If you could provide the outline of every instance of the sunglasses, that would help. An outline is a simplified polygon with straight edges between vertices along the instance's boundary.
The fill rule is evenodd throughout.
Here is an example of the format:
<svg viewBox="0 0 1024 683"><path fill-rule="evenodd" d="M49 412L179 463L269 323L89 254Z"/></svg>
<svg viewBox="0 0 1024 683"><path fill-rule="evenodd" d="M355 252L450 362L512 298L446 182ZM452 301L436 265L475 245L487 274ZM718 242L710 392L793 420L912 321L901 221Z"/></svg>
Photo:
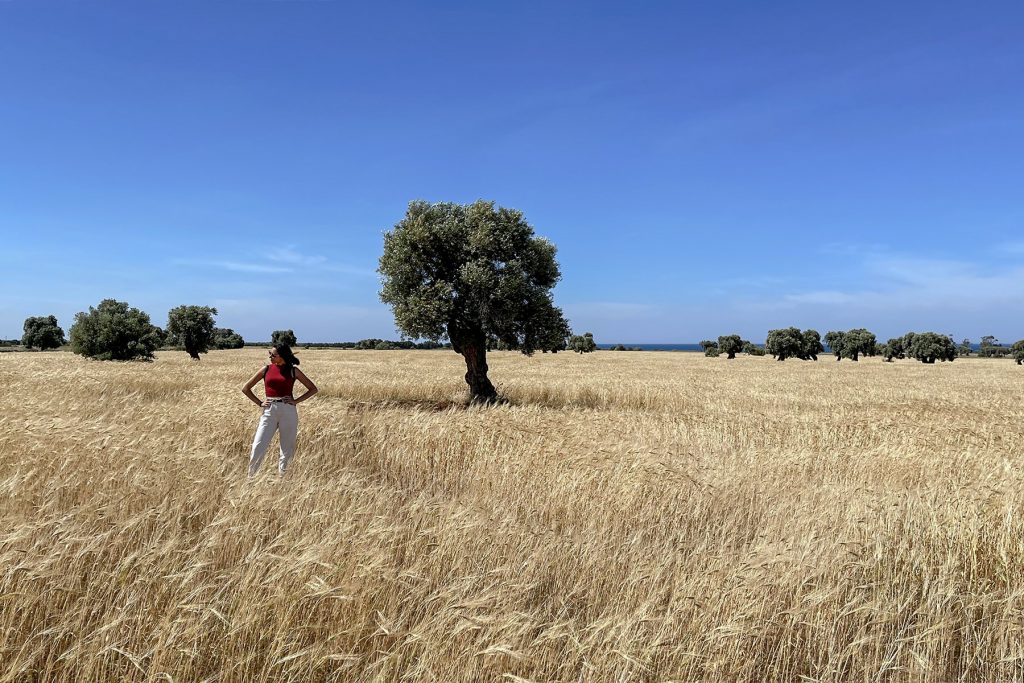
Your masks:
<svg viewBox="0 0 1024 683"><path fill-rule="evenodd" d="M275 351L271 351L267 353L270 358L277 357L280 355Z"/></svg>

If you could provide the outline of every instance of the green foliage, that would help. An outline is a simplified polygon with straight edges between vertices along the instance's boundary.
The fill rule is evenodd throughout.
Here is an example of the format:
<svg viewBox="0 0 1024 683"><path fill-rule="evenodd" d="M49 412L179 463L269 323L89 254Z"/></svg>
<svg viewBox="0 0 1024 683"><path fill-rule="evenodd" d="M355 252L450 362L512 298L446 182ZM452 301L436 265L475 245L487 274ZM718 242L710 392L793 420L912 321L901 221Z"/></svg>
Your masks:
<svg viewBox="0 0 1024 683"><path fill-rule="evenodd" d="M855 328L846 332L836 331L831 331L826 334L824 340L838 361L845 357L853 361L858 361L859 355L874 356L877 351L877 340L874 334L863 328Z"/></svg>
<svg viewBox="0 0 1024 683"><path fill-rule="evenodd" d="M703 349L706 355L708 355L708 351L713 348L716 349L718 348L718 342L710 340L701 340L700 345Z"/></svg>
<svg viewBox="0 0 1024 683"><path fill-rule="evenodd" d="M611 348L611 350L616 351L626 351L627 349L624 345L620 343Z"/></svg>
<svg viewBox="0 0 1024 683"><path fill-rule="evenodd" d="M829 348L831 353L835 356L837 360L841 360L842 356L842 349L845 333L840 331L828 331L824 337L824 342Z"/></svg>
<svg viewBox="0 0 1024 683"><path fill-rule="evenodd" d="M453 349L463 355L467 364L466 380L475 399L492 400L497 394L486 375L486 346L488 337L495 337L511 349L517 349L528 355L537 350L560 350L569 334L568 323L553 301L551 290L561 277L553 244L537 236L518 210L494 206L494 202L478 201L469 205L415 201L409 204L405 217L386 233L378 270L382 277L381 300L391 306L398 329L407 337L451 341Z"/></svg>
<svg viewBox="0 0 1024 683"><path fill-rule="evenodd" d="M743 341L739 335L728 335L726 336L719 336L717 346L718 350L722 353L727 354L727 359L734 359L737 353L741 351L743 347Z"/></svg>
<svg viewBox="0 0 1024 683"><path fill-rule="evenodd" d="M908 333L904 338L903 345L907 356L917 359L924 363L933 364L936 360L947 361L953 361L958 355L957 346L951 337L930 332L922 333Z"/></svg>
<svg viewBox="0 0 1024 683"><path fill-rule="evenodd" d="M580 353L589 353L597 350L597 346L594 340L592 332L587 332L583 335L574 335L570 337L568 344L568 349Z"/></svg>
<svg viewBox="0 0 1024 683"><path fill-rule="evenodd" d="M717 346L708 347L705 351L705 357L718 358L721 354L721 350Z"/></svg>
<svg viewBox="0 0 1024 683"><path fill-rule="evenodd" d="M897 337L895 338L890 338L884 346L882 354L884 362L892 362L894 358L904 359L906 350L904 345L905 337Z"/></svg>
<svg viewBox="0 0 1024 683"><path fill-rule="evenodd" d="M910 332L902 337L893 338L889 339L885 346L883 355L886 362L890 362L894 359L915 358L925 363L931 364L937 360L946 361L952 361L960 354L960 349L950 336L946 336L931 332L918 333Z"/></svg>
<svg viewBox="0 0 1024 683"><path fill-rule="evenodd" d="M801 336L802 344L800 358L804 360L809 360L818 361L818 354L824 351L824 347L822 346L820 334L815 330L810 329L802 331Z"/></svg>
<svg viewBox="0 0 1024 683"><path fill-rule="evenodd" d="M764 349L759 352L753 351L754 355L762 355L766 352L783 361L793 356L802 360L817 360L818 353L823 351L820 335L816 330L810 329L802 331L796 327L788 327L769 331ZM749 348L758 349L751 344Z"/></svg>
<svg viewBox="0 0 1024 683"><path fill-rule="evenodd" d="M239 349L244 347L245 343L241 335L235 332L230 328L214 328L213 333L213 348L220 350L229 349Z"/></svg>
<svg viewBox="0 0 1024 683"><path fill-rule="evenodd" d="M1021 365L1024 361L1024 340L1019 340L1010 347L1011 354L1017 365Z"/></svg>
<svg viewBox="0 0 1024 683"><path fill-rule="evenodd" d="M765 350L749 341L743 341L742 352L748 355L755 356L765 356Z"/></svg>
<svg viewBox="0 0 1024 683"><path fill-rule="evenodd" d="M384 251L378 269L384 281L381 299L392 307L398 328L408 336L436 340L448 337L456 350L474 336L492 334L510 347L528 353L551 346L553 340L568 337L568 325L559 309L554 306L550 292L560 277L553 244L537 236L520 212L483 201L470 204L411 202L404 218L385 237Z"/></svg>
<svg viewBox="0 0 1024 683"><path fill-rule="evenodd" d="M293 330L290 329L286 330L276 330L272 332L271 341L271 345L285 344L291 347L297 346L297 339Z"/></svg>
<svg viewBox="0 0 1024 683"><path fill-rule="evenodd" d="M971 343L969 338L965 338L961 343L958 348L958 352L959 356L964 357L970 356L972 351L971 347Z"/></svg>
<svg viewBox="0 0 1024 683"><path fill-rule="evenodd" d="M158 326L154 326L154 331L159 342L158 348L164 347L169 344L169 336L167 332L162 328Z"/></svg>
<svg viewBox="0 0 1024 683"><path fill-rule="evenodd" d="M53 314L48 316L30 317L24 321L21 344L29 349L36 348L43 350L59 348L65 343L65 335L63 329L59 327L57 319Z"/></svg>
<svg viewBox="0 0 1024 683"><path fill-rule="evenodd" d="M988 335L981 338L980 345L978 352L979 357L989 358L1006 356L1010 353L1010 349L998 343L998 339L990 335Z"/></svg>
<svg viewBox="0 0 1024 683"><path fill-rule="evenodd" d="M80 312L76 314L75 321L70 330L70 343L73 353L100 360L116 360L151 359L161 340L156 328L151 323L148 314L115 299L104 299L96 308L90 307L88 313Z"/></svg>
<svg viewBox="0 0 1024 683"><path fill-rule="evenodd" d="M168 314L167 335L174 345L182 345L193 359L199 359L200 354L207 353L214 344L215 316L218 311L214 308L205 306L187 305L182 305L170 310Z"/></svg>
<svg viewBox="0 0 1024 683"><path fill-rule="evenodd" d="M766 342L765 351L773 356L779 361L783 361L791 357L803 358L804 340L802 332L796 327L769 330Z"/></svg>
<svg viewBox="0 0 1024 683"><path fill-rule="evenodd" d="M417 343L410 340L385 340L377 338L369 338L354 342L345 342L334 344L325 344L321 346L334 346L344 348L351 348L355 350L408 350L419 349L428 350L445 348L445 345L429 340L423 342Z"/></svg>

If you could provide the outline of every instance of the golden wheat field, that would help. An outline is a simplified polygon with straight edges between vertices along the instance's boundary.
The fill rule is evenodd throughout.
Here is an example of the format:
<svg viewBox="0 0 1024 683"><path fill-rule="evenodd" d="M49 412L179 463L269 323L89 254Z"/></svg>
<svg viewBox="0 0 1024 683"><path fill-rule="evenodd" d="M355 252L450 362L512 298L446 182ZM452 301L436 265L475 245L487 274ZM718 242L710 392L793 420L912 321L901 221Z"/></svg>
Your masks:
<svg viewBox="0 0 1024 683"><path fill-rule="evenodd" d="M161 352L154 363L101 363L60 352L0 354L0 681L1020 681L1024 673L1024 372L1010 361L964 359L928 367L915 362L775 362L769 358L710 359L686 353L491 354L491 376L509 404L465 409L462 358L451 352L299 351L303 370L321 387L320 396L300 406L299 452L285 480L274 474L276 439L259 478L246 482L246 463L259 412L238 389L264 363L264 350L215 351L196 364L183 353Z"/></svg>

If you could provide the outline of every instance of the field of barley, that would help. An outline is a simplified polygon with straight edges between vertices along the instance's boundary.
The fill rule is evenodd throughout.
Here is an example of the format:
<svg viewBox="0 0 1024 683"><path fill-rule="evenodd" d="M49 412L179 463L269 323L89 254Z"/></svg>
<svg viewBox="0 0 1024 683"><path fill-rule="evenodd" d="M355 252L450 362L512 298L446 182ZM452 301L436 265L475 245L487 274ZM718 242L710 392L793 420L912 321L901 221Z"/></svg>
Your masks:
<svg viewBox="0 0 1024 683"><path fill-rule="evenodd" d="M265 361L263 349L212 352L196 364L183 353L161 352L153 363L100 363L61 352L0 354L0 678L4 681L774 681L1020 681L1024 670L1024 371L1008 360L961 359L951 364L774 361L770 358L711 359L685 353L491 354L491 375L508 404L465 408L462 358L451 352L299 351L303 369L321 388L320 396L300 406L299 448L289 477L277 479L273 449L256 481L246 482L246 463L259 412L238 389Z"/></svg>

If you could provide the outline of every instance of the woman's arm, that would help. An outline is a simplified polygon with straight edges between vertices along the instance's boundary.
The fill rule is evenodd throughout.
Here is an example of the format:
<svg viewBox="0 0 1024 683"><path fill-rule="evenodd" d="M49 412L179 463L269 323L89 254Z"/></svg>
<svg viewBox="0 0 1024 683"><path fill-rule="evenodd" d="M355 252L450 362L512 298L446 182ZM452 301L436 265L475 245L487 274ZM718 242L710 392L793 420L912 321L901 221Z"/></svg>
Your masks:
<svg viewBox="0 0 1024 683"><path fill-rule="evenodd" d="M261 369L254 374L241 388L241 392L250 400L260 407L266 407L266 402L256 397L252 391L252 387L262 379L264 374L264 369Z"/></svg>
<svg viewBox="0 0 1024 683"><path fill-rule="evenodd" d="M319 392L316 386L298 367L294 367L295 378L305 386L307 390L303 395L294 399L292 404L296 404L309 399Z"/></svg>

